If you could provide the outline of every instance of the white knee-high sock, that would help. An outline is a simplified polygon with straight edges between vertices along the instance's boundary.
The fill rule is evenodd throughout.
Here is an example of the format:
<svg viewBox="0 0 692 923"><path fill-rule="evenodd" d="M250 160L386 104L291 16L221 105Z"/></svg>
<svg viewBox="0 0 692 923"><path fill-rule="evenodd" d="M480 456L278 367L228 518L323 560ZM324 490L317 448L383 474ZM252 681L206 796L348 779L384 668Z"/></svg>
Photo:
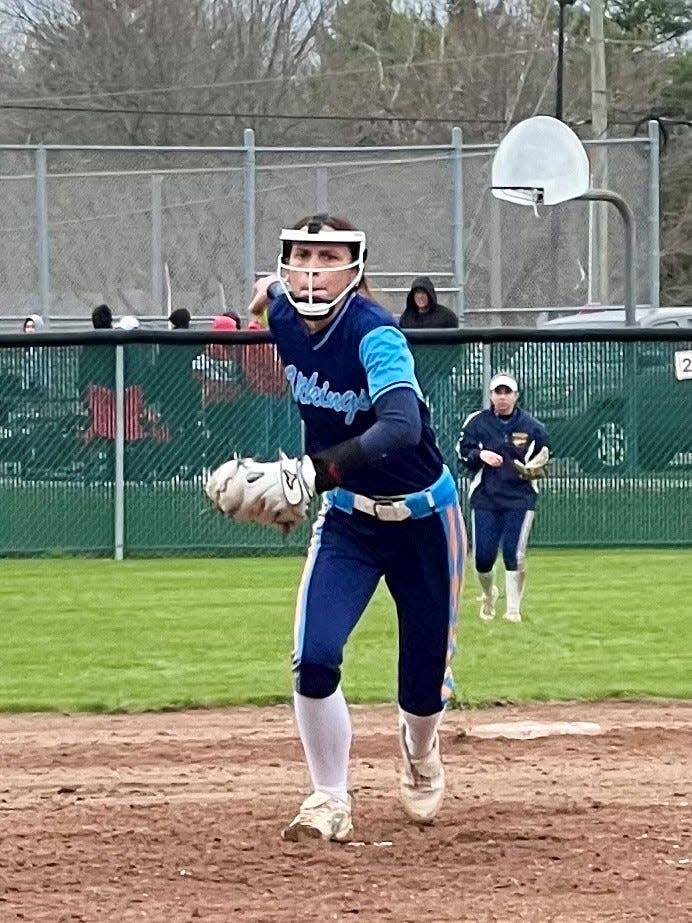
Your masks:
<svg viewBox="0 0 692 923"><path fill-rule="evenodd" d="M477 575L482 591L486 596L490 596L491 591L494 584L494 571L492 570L488 572L484 572L476 571Z"/></svg>
<svg viewBox="0 0 692 923"><path fill-rule="evenodd" d="M306 758L314 790L328 793L344 801L348 799L348 770L352 734L350 714L340 685L331 696L322 699L310 698L294 692L294 705L296 722Z"/></svg>
<svg viewBox="0 0 692 923"><path fill-rule="evenodd" d="M437 731L444 715L444 710L429 716L416 716L399 708L400 721L405 727L406 747L412 759L420 759L428 755L433 747Z"/></svg>
<svg viewBox="0 0 692 923"><path fill-rule="evenodd" d="M514 612L519 612L522 592L523 588L523 574L519 571L506 571L506 578L505 582L507 611Z"/></svg>

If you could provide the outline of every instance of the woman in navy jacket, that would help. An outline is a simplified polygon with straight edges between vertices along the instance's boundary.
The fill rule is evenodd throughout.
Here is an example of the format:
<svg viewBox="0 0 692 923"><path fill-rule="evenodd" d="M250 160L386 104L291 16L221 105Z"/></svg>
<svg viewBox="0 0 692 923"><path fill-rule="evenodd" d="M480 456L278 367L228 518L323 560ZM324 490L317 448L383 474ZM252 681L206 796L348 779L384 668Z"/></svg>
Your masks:
<svg viewBox="0 0 692 923"><path fill-rule="evenodd" d="M498 373L490 381L490 408L473 413L465 420L457 448L460 464L470 473L469 496L472 517L475 566L483 594L480 615L483 620L493 620L499 591L494 581L493 568L501 546L506 574L506 621L521 622L520 605L525 576L525 555L538 495L537 480L544 476L544 469L549 457L548 437L543 425L517 405L519 395L517 381L508 373Z"/></svg>

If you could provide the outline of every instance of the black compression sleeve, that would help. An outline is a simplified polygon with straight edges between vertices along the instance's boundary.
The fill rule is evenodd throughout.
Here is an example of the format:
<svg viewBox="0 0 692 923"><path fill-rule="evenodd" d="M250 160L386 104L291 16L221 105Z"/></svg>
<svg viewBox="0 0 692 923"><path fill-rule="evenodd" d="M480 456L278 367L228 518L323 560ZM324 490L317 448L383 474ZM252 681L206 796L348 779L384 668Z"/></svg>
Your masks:
<svg viewBox="0 0 692 923"><path fill-rule="evenodd" d="M344 476L354 469L362 466L366 461L359 437L354 437L324 451L311 455L316 474L315 485L316 492L320 493L338 486L342 483Z"/></svg>
<svg viewBox="0 0 692 923"><path fill-rule="evenodd" d="M411 388L399 388L385 394L375 402L376 422L360 436L345 441L311 456L316 472L316 491L321 492L338 486L351 471L370 463L381 462L389 453L417 445L420 440L422 427L417 397Z"/></svg>

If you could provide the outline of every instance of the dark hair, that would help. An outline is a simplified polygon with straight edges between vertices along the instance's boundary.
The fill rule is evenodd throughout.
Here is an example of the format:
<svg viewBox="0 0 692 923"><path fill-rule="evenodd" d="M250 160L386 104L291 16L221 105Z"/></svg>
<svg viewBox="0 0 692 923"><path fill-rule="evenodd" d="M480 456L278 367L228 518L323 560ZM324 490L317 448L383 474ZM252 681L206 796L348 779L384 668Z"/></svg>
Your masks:
<svg viewBox="0 0 692 923"><path fill-rule="evenodd" d="M191 317L189 310L185 308L178 308L171 312L168 318L169 321L175 329L187 329L190 327Z"/></svg>
<svg viewBox="0 0 692 923"><path fill-rule="evenodd" d="M93 309L92 314L92 324L95 329L111 329L112 327L113 317L112 312L108 305L102 304Z"/></svg>
<svg viewBox="0 0 692 923"><path fill-rule="evenodd" d="M231 310L227 310L224 315L231 318L236 322L238 331L242 328L242 324L240 316L235 311Z"/></svg>
<svg viewBox="0 0 692 923"><path fill-rule="evenodd" d="M293 230L298 230L306 226L315 225L321 226L325 225L336 231L354 231L359 230L354 224L347 219L342 217L334 216L324 213L319 215L306 216L295 223L292 227ZM364 272L357 287L357 291L364 291L368 296L372 295L369 285ZM359 249L359 243L344 244L349 248L353 261L358 257ZM292 245L290 245L287 252L284 255L284 262L288 262ZM367 249L364 253L364 259L367 255Z"/></svg>

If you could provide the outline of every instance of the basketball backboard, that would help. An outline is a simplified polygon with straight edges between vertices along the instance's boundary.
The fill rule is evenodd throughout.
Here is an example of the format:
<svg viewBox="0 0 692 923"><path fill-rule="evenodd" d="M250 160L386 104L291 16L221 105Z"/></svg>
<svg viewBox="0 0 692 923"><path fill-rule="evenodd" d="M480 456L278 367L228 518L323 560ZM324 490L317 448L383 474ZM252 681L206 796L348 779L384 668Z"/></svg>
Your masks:
<svg viewBox="0 0 692 923"><path fill-rule="evenodd" d="M580 139L566 124L550 116L535 116L521 122L512 128L498 146L492 165L492 191L495 198L521 205L534 206L538 204L552 205L578 198L588 191L590 183L590 168L587 153Z"/></svg>

